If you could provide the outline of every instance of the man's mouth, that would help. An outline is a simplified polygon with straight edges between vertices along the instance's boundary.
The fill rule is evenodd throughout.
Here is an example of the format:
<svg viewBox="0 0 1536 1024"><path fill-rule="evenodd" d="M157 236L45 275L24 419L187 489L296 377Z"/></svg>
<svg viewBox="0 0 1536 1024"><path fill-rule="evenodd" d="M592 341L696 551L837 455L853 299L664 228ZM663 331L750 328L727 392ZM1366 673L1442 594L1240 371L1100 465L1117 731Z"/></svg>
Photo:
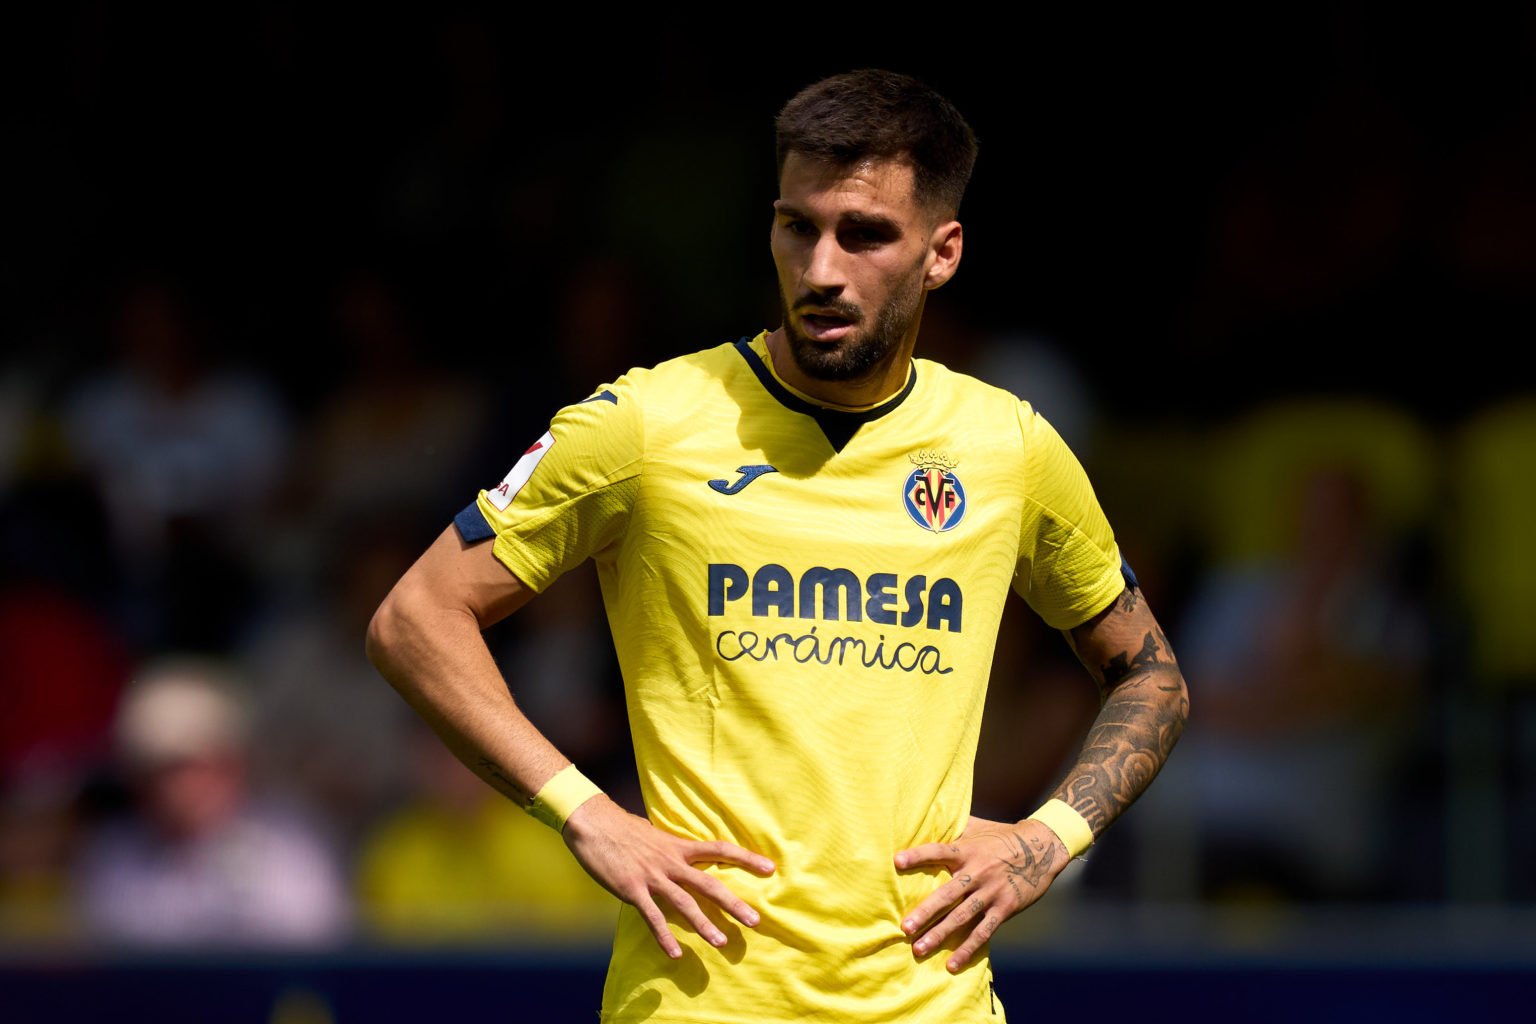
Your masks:
<svg viewBox="0 0 1536 1024"><path fill-rule="evenodd" d="M843 338L855 325L857 321L855 317L838 311L822 307L800 312L800 321L806 336L815 341L826 342L834 342Z"/></svg>

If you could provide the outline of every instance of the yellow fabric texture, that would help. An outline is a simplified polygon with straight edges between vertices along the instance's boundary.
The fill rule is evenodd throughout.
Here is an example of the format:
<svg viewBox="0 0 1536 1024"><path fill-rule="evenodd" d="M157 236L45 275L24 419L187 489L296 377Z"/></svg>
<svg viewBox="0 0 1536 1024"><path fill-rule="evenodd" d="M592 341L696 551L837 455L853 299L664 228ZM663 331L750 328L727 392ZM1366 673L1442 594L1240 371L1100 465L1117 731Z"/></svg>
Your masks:
<svg viewBox="0 0 1536 1024"><path fill-rule="evenodd" d="M1011 587L1057 629L1081 624L1115 599L1123 588L1118 548L1079 465L1049 425L1016 397L921 359L911 392L869 412L839 452L807 406L770 377L763 334L749 346L725 345L630 373L554 417L549 450L503 510L481 492L479 508L495 531L494 552L536 591L588 556L595 558L621 667L647 814L660 829L695 840L724 839L773 858L779 870L767 879L730 866L707 867L762 914L755 931L716 914L730 942L716 950L674 917L684 957L668 960L633 907L621 907L602 1019L757 1024L765 1021L1002 1020L986 955L952 977L941 953L916 963L899 920L944 880L942 871L895 871L896 850L960 836L971 808L972 769L999 617Z"/></svg>

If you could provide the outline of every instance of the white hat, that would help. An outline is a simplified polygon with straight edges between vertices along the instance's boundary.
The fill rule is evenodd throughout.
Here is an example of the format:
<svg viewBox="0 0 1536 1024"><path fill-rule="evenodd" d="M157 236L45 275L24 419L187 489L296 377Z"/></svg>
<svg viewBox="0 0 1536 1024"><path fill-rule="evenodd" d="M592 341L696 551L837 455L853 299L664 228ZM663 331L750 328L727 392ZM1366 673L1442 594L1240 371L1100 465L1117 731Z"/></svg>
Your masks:
<svg viewBox="0 0 1536 1024"><path fill-rule="evenodd" d="M120 750L131 763L152 764L184 760L224 752L237 752L243 747L246 727L245 711L226 672L212 662L180 660L155 664L133 683L119 706L115 733Z"/></svg>

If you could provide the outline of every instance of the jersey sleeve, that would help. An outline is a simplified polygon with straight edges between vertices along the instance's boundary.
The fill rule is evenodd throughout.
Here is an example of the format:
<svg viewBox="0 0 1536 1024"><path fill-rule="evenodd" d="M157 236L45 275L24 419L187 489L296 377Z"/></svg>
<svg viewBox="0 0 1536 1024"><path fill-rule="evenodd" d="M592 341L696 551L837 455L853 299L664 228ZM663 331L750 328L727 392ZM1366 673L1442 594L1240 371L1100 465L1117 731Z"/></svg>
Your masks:
<svg viewBox="0 0 1536 1024"><path fill-rule="evenodd" d="M526 585L539 593L566 571L622 541L638 487L644 447L644 423L632 375L604 387L588 399L559 410L546 433L528 448L499 485L479 492L477 500L454 519L465 541L493 539L493 554Z"/></svg>
<svg viewBox="0 0 1536 1024"><path fill-rule="evenodd" d="M1053 427L1026 402L1020 402L1019 411L1026 488L1014 589L1049 626L1062 631L1080 625L1109 605L1125 587L1121 557L1111 529L1081 465Z"/></svg>

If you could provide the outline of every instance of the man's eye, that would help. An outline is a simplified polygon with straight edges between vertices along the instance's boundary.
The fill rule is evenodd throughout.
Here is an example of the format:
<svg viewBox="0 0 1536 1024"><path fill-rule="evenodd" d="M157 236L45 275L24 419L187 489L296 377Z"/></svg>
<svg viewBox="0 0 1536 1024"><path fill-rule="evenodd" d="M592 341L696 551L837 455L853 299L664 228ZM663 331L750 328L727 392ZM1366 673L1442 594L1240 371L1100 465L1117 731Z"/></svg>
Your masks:
<svg viewBox="0 0 1536 1024"><path fill-rule="evenodd" d="M857 248L872 248L883 244L889 240L887 233L878 228L869 227L850 229L842 233L843 242L846 246Z"/></svg>
<svg viewBox="0 0 1536 1024"><path fill-rule="evenodd" d="M814 233L814 228L807 221L801 220L792 220L786 223L786 229L792 234L799 236L808 236Z"/></svg>

